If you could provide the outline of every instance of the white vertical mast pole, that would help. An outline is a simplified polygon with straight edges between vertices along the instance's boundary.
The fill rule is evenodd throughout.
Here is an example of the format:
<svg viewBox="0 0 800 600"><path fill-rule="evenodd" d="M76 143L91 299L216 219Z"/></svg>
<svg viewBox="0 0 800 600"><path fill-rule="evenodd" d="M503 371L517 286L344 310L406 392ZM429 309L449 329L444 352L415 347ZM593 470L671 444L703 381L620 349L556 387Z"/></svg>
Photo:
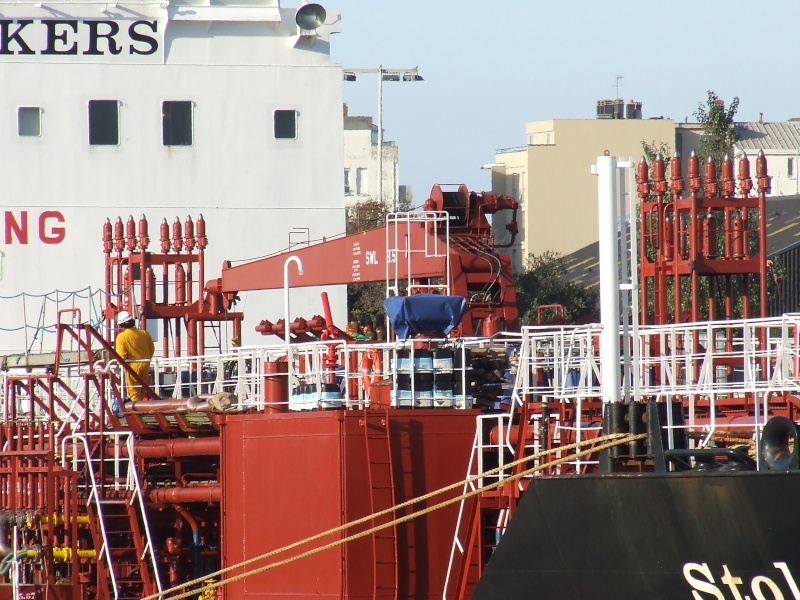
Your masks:
<svg viewBox="0 0 800 600"><path fill-rule="evenodd" d="M600 349L602 354L601 367L603 402L620 402L620 385L621 381L620 358L619 262L617 232L617 190L616 157L608 156L600 156L593 170L598 177L599 246L601 322L603 326L600 342Z"/></svg>

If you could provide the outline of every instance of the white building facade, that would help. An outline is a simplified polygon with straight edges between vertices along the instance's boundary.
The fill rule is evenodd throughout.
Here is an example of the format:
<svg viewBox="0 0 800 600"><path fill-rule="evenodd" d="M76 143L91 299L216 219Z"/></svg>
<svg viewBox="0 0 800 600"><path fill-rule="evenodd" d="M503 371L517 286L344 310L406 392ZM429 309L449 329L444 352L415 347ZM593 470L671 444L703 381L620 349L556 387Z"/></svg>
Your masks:
<svg viewBox="0 0 800 600"><path fill-rule="evenodd" d="M341 21L332 13L318 30L301 30L294 19L297 8L283 8L278 0L231 3L224 1L210 4L187 1L92 3L23 1L5 5L0 23L0 77L4 88L0 100L0 151L4 188L0 224L0 352L38 351L55 321L55 309L84 304L83 319L98 322L97 306L106 303L97 293L103 286L102 224L107 219L147 216L154 238L160 222L203 215L207 224L206 279L218 277L223 260L242 261L286 250L291 245L342 233L345 229L342 172L342 68L330 62L330 36ZM257 341L254 325L266 317L275 321L283 315L282 291L245 293L236 309L245 311L244 343ZM321 314L319 289L293 289L293 317ZM347 312L344 286L328 291L335 318L343 322Z"/></svg>
<svg viewBox="0 0 800 600"><path fill-rule="evenodd" d="M344 192L347 205L351 206L355 204L371 200L379 200L378 172L382 171L382 201L388 207L396 207L399 199L399 185L398 172L399 152L395 142L384 140L382 149L383 157L382 168L379 168L378 139L378 126L373 123L372 117L344 115Z"/></svg>

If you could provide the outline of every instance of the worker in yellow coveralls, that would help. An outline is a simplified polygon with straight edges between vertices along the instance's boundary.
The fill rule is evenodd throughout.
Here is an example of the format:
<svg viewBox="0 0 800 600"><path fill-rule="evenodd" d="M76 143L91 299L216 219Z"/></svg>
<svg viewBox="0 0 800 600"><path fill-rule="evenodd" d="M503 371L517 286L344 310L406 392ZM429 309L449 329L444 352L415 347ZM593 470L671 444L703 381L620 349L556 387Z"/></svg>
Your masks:
<svg viewBox="0 0 800 600"><path fill-rule="evenodd" d="M115 343L115 349L117 353L139 376L148 386L150 382L150 360L154 353L154 343L149 333L145 330L136 327L134 318L129 312L123 310L116 316L119 329ZM131 377L126 377L126 386L127 400L135 402L143 398L143 388Z"/></svg>

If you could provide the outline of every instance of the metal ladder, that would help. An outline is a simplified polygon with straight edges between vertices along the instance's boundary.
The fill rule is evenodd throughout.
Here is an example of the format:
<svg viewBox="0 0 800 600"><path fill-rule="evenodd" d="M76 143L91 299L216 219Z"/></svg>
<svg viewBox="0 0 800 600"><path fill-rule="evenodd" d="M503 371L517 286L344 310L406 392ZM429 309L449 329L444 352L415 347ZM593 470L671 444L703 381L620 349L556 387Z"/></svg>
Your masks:
<svg viewBox="0 0 800 600"><path fill-rule="evenodd" d="M149 595L162 590L156 555L153 545L143 499L134 461L133 436L132 432L106 432L104 436L113 438L114 455L108 459L92 458L88 436L81 434L66 436L62 441L62 466L77 472L86 472L86 485L88 489L87 505L93 532L101 541L97 550L97 561L99 574L105 573L109 587L109 597L118 600L143 597L135 594ZM114 558L134 554L132 562L116 565ZM101 483L96 475L106 466L111 466L111 471ZM119 539L129 538L128 546L119 546ZM144 533L144 546L137 543ZM127 451L124 457L120 451L123 445ZM67 452L71 443L72 453ZM103 460L110 465L102 465ZM109 527L114 522L114 529Z"/></svg>
<svg viewBox="0 0 800 600"><path fill-rule="evenodd" d="M373 514L395 505L395 493L391 455L390 425L387 411L377 414L364 411L363 423L368 464L371 509ZM373 598L397 597L398 567L397 533L395 525L371 534L375 562ZM372 521L373 526L395 519L395 512Z"/></svg>

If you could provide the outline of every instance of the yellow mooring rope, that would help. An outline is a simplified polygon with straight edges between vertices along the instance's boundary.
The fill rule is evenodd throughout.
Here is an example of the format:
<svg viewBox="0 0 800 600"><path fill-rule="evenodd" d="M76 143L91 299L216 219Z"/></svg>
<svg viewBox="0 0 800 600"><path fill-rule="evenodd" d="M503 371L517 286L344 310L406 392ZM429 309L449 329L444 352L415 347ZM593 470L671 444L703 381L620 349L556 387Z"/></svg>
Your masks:
<svg viewBox="0 0 800 600"><path fill-rule="evenodd" d="M158 600L167 599L166 595L179 591L195 584L204 583L203 587L191 591L168 597L168 600L178 600L192 596L301 559L372 534L383 529L403 523L482 493L492 490L537 472L596 452L639 439L645 438L646 434L631 435L623 434L612 434L542 451L490 470L373 514L236 564L141 599L142 600ZM280 561L257 568L217 582L209 582L210 579L263 560L284 552L375 519L403 508L423 501L435 496L512 468L517 465L535 460L554 453L574 450L590 444L588 449L530 468L515 475L504 477L495 482L468 492L451 499L380 525Z"/></svg>
<svg viewBox="0 0 800 600"><path fill-rule="evenodd" d="M714 442L721 442L726 444L726 446L730 447L734 444L748 447L747 454L752 457L756 457L756 441L752 438L742 438L721 432L715 432L711 438Z"/></svg>

